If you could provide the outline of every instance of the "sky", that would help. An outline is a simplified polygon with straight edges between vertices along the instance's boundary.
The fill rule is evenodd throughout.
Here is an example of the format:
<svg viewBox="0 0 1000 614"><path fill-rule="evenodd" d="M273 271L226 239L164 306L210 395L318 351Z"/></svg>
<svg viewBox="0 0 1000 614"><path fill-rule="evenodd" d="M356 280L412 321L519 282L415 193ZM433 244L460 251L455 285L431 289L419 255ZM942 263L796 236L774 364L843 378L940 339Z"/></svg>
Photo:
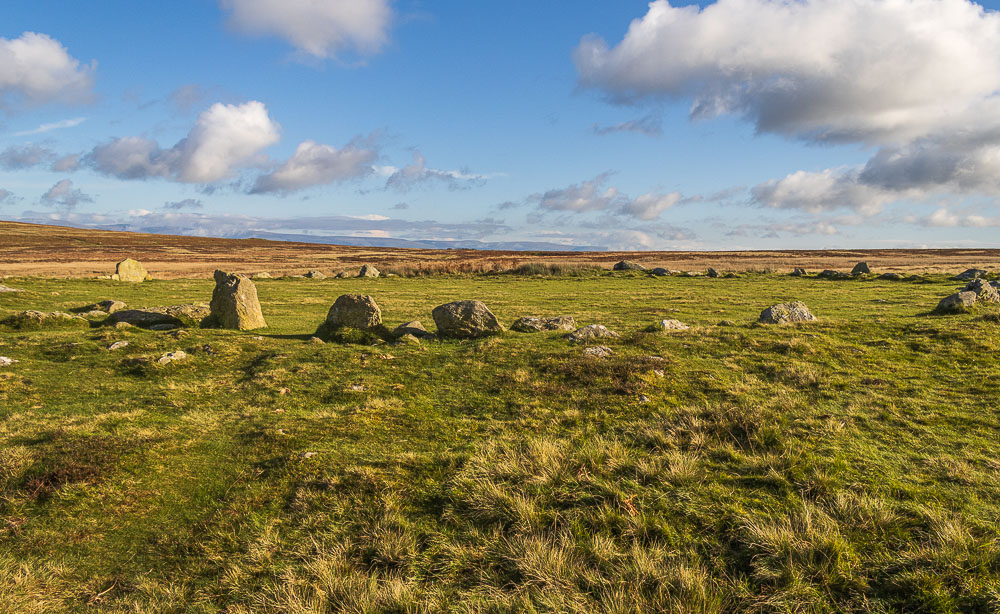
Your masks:
<svg viewBox="0 0 1000 614"><path fill-rule="evenodd" d="M493 2L393 0L175 0L171 2L14 0L0 4L0 219L225 237L292 235L343 236L430 242L473 241L493 246L665 250L1000 247L1000 0L717 0L713 2L568 0Z"/></svg>

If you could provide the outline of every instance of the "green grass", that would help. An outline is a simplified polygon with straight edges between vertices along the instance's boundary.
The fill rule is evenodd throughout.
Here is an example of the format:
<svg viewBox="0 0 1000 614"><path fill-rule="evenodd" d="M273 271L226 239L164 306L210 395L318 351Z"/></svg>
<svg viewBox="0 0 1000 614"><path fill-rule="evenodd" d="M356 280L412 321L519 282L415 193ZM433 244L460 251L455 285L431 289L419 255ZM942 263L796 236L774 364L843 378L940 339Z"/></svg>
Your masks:
<svg viewBox="0 0 1000 614"><path fill-rule="evenodd" d="M1000 612L1000 419L996 394L1000 371L1000 317L989 307L956 317L928 314L958 284L938 276L920 282L828 281L751 273L738 279L652 278L637 274L530 277L505 274L364 280L261 280L257 286L269 328L262 331L0 328L0 354L21 361L0 369L0 611L9 612L689 612ZM507 325L522 315L575 315L578 325L601 322L623 337L598 340L616 352L609 360L586 358L557 333L507 334L478 341L449 341L400 346L308 342L337 296L354 291L375 296L388 328L416 318L432 329L431 308L466 297L484 300ZM135 285L93 280L7 279L4 283L27 291L0 295L0 318L22 309L67 311L109 297L138 307L209 301L210 280L155 281ZM821 320L806 326L752 326L763 307L802 299ZM643 331L662 318L677 318L692 328L669 334ZM164 366L152 361L179 348L190 358ZM109 353L104 347L119 339L130 345Z"/></svg>

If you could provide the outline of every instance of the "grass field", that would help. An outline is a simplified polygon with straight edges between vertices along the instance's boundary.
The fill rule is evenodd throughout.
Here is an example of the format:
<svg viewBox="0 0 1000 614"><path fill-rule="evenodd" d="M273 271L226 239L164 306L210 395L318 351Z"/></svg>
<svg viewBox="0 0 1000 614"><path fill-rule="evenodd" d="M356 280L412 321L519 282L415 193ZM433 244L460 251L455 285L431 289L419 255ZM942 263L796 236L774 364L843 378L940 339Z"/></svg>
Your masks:
<svg viewBox="0 0 1000 614"><path fill-rule="evenodd" d="M995 308L953 317L927 313L958 285L942 274L914 282L834 281L766 274L717 279L598 273L572 277L455 275L367 280L274 279L256 282L269 329L249 332L190 329L160 332L108 327L0 331L0 354L20 361L0 369L0 612L196 612L1000 612L1000 420L997 397L1000 326ZM477 341L429 341L416 346L315 344L308 340L337 296L350 291L374 295L390 327L417 318L431 329L430 309L449 300L480 298L508 325L521 315L574 315L579 325L599 322L621 333L609 360L586 357L557 333L508 334ZM26 291L0 294L0 316L23 309L68 310L111 297L137 307L209 301L213 282L200 278L129 284L98 280L8 278L3 283ZM798 326L753 326L761 309L784 300L804 300L820 321ZM661 318L677 318L693 327L676 333L644 332ZM181 348L189 359L160 366L151 360ZM130 342L120 350L104 349L118 339Z"/></svg>

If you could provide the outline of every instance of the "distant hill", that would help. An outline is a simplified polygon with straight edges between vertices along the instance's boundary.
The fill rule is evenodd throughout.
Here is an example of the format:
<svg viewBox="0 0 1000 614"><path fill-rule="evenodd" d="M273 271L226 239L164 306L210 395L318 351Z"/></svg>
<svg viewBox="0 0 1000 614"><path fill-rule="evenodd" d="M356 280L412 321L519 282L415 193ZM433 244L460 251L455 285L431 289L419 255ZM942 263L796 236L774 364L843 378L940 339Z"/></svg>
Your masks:
<svg viewBox="0 0 1000 614"><path fill-rule="evenodd" d="M421 249L466 249L500 251L571 251L575 252L606 251L605 246L570 246L556 243L523 241L519 242L486 242L470 240L442 240L438 241L428 240L411 240L380 237L332 236L260 232L250 232L229 238L258 238L272 240L334 245Z"/></svg>

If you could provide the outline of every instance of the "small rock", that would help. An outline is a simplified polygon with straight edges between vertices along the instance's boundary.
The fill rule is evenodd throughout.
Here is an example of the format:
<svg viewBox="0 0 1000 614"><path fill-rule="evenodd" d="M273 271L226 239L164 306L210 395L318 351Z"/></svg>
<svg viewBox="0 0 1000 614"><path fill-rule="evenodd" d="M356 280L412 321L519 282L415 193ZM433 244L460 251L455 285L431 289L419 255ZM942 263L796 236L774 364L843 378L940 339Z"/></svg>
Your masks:
<svg viewBox="0 0 1000 614"><path fill-rule="evenodd" d="M655 368L652 372L656 377L661 378L665 378L665 372L661 370Z"/></svg>
<svg viewBox="0 0 1000 614"><path fill-rule="evenodd" d="M807 275L807 273L805 269L800 267L795 267L793 271L790 275L792 276L799 277L803 277Z"/></svg>
<svg viewBox="0 0 1000 614"><path fill-rule="evenodd" d="M4 367L12 365L20 361L4 356L0 356L0 367Z"/></svg>
<svg viewBox="0 0 1000 614"><path fill-rule="evenodd" d="M155 361L159 364L167 364L171 362L185 359L189 356L183 351L178 349L178 351L167 353Z"/></svg>
<svg viewBox="0 0 1000 614"><path fill-rule="evenodd" d="M613 355L613 351L607 346L591 346L583 349L583 355L585 356L597 358L606 358Z"/></svg>
<svg viewBox="0 0 1000 614"><path fill-rule="evenodd" d="M0 293L18 292L22 292L23 290L15 288L9 287L5 285L0 284Z"/></svg>
<svg viewBox="0 0 1000 614"><path fill-rule="evenodd" d="M977 298L977 293L970 291L964 291L946 297L940 301L934 313L945 314L958 314L966 312L975 305Z"/></svg>
<svg viewBox="0 0 1000 614"><path fill-rule="evenodd" d="M352 277L352 276L349 272L345 271L340 271L342 272L337 273L335 277L335 278L340 279L344 279Z"/></svg>
<svg viewBox="0 0 1000 614"><path fill-rule="evenodd" d="M853 268L850 274L854 276L872 273L867 262L859 262Z"/></svg>
<svg viewBox="0 0 1000 614"><path fill-rule="evenodd" d="M644 395L640 395L638 401L640 404L644 404L649 402L650 400L648 396Z"/></svg>
<svg viewBox="0 0 1000 614"><path fill-rule="evenodd" d="M576 328L575 319L571 316L559 316L550 318L534 317L521 317L512 324L511 329L515 331L528 333L535 332L560 330L571 331Z"/></svg>
<svg viewBox="0 0 1000 614"><path fill-rule="evenodd" d="M577 343L596 338L620 338L619 334L606 328L605 326L598 324L592 324L581 328L563 337L572 343Z"/></svg>
<svg viewBox="0 0 1000 614"><path fill-rule="evenodd" d="M357 384L353 384L348 388L352 391L357 392L361 392L365 391L365 387L362 385Z"/></svg>
<svg viewBox="0 0 1000 614"><path fill-rule="evenodd" d="M112 343L105 348L109 351L112 351L123 348L129 345L129 341L121 340Z"/></svg>
<svg viewBox="0 0 1000 614"><path fill-rule="evenodd" d="M813 321L817 319L809 310L804 303L798 301L774 305L766 309L761 313L758 322L766 324L780 324Z"/></svg>
<svg viewBox="0 0 1000 614"><path fill-rule="evenodd" d="M308 452L304 452L299 455L299 458L304 459L309 459L317 455L317 453L315 452L310 451Z"/></svg>
<svg viewBox="0 0 1000 614"><path fill-rule="evenodd" d="M127 308L127 306L124 302L115 300L104 300L86 307L85 310L92 312L96 311L111 314Z"/></svg>
<svg viewBox="0 0 1000 614"><path fill-rule="evenodd" d="M669 276L671 273L667 268L658 267L651 270L650 274L654 276Z"/></svg>
<svg viewBox="0 0 1000 614"><path fill-rule="evenodd" d="M722 321L718 322L717 326L724 327L730 327L738 325L734 321L730 320L720 320Z"/></svg>
<svg viewBox="0 0 1000 614"><path fill-rule="evenodd" d="M270 279L273 277L267 272L258 272L251 275L250 276L251 279Z"/></svg>
<svg viewBox="0 0 1000 614"><path fill-rule="evenodd" d="M673 331L686 330L690 327L675 319L665 319L660 321L659 326L660 330L667 331Z"/></svg>
<svg viewBox="0 0 1000 614"><path fill-rule="evenodd" d="M847 279L851 277L851 275L847 273L839 271L833 270L825 270L817 275L818 278L829 279Z"/></svg>
<svg viewBox="0 0 1000 614"><path fill-rule="evenodd" d="M420 339L412 334L404 334L396 338L395 344L400 345L418 345L421 343Z"/></svg>
<svg viewBox="0 0 1000 614"><path fill-rule="evenodd" d="M400 325L392 331L392 336L397 339L407 335L412 336L417 339L421 338L434 337L433 333L428 332L420 321L411 321Z"/></svg>
<svg viewBox="0 0 1000 614"><path fill-rule="evenodd" d="M623 260L613 265L612 270L617 271L627 271L631 270L640 271L644 271L647 269L640 264L632 261Z"/></svg>
<svg viewBox="0 0 1000 614"><path fill-rule="evenodd" d="M719 277L719 273L713 268L709 267L707 270L707 276L710 278L717 278Z"/></svg>
<svg viewBox="0 0 1000 614"><path fill-rule="evenodd" d="M309 340L309 343L317 345L323 344L325 343L321 338L316 336L312 336Z"/></svg>
<svg viewBox="0 0 1000 614"><path fill-rule="evenodd" d="M971 268L951 278L956 281L968 281L977 278L985 276L988 274L988 271L981 269Z"/></svg>
<svg viewBox="0 0 1000 614"><path fill-rule="evenodd" d="M380 276L380 273L378 269L372 265L366 264L361 267L359 272L358 277L369 277L376 278Z"/></svg>
<svg viewBox="0 0 1000 614"><path fill-rule="evenodd" d="M318 270L309 270L305 275L306 278L313 279L325 279L327 276Z"/></svg>

